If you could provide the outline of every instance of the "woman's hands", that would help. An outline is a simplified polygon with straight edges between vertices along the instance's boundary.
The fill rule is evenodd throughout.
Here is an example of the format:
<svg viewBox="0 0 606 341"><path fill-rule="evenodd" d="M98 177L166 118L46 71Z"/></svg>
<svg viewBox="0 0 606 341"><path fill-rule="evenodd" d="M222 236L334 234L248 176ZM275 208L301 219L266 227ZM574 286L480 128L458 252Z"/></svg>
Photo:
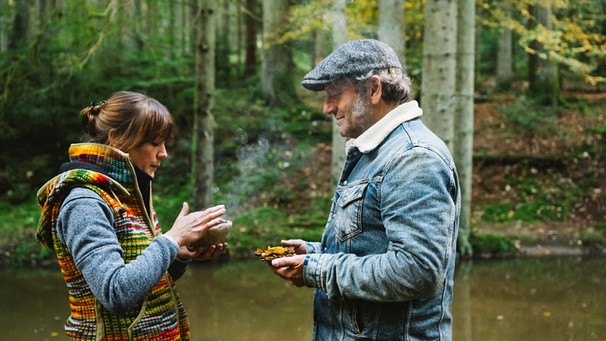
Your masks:
<svg viewBox="0 0 606 341"><path fill-rule="evenodd" d="M217 258L227 249L228 243L219 243L221 244L212 245L205 249L203 248L199 248L192 251L186 246L180 246L177 256L179 259L186 260L201 260L199 261L208 260L212 260Z"/></svg>
<svg viewBox="0 0 606 341"><path fill-rule="evenodd" d="M221 255L227 247L227 243L215 245L211 246L205 250L201 249L190 251L187 246L204 236L209 229L221 223L224 220L220 217L225 214L226 210L224 205L218 205L207 209L203 211L197 211L189 213L189 205L184 202L180 213L176 219L171 229L164 234L178 243L179 249L177 257L181 259L204 260L214 259Z"/></svg>

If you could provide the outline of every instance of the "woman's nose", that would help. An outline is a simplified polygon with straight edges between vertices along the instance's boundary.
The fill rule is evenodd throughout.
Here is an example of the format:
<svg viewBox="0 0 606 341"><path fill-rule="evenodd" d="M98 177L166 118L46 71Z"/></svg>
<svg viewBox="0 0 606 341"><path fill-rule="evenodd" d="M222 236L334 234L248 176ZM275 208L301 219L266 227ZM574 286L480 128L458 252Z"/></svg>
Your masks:
<svg viewBox="0 0 606 341"><path fill-rule="evenodd" d="M160 159L164 159L168 157L168 154L166 146L163 142L157 156Z"/></svg>

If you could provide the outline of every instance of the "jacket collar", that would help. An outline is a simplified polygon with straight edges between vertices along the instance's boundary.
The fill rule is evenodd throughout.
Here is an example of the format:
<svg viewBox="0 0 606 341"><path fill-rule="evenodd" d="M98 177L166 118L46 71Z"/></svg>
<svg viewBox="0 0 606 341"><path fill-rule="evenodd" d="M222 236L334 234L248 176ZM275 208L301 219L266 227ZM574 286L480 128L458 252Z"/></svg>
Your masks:
<svg viewBox="0 0 606 341"><path fill-rule="evenodd" d="M397 127L403 123L409 121L422 115L422 110L419 106L417 101L413 100L402 104L395 108L363 133L358 138L348 140L346 144L346 149L348 153L352 148L356 148L363 153L368 153L374 149Z"/></svg>

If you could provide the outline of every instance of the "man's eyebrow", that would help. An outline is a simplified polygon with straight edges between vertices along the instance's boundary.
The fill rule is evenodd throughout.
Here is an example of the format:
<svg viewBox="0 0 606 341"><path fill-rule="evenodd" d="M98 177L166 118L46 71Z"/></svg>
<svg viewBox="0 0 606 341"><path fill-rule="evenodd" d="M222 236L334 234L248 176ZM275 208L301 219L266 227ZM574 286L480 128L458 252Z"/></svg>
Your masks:
<svg viewBox="0 0 606 341"><path fill-rule="evenodd" d="M340 80L338 81L332 82L327 84L324 88L328 91L342 91L345 86L346 86L348 82L345 80Z"/></svg>

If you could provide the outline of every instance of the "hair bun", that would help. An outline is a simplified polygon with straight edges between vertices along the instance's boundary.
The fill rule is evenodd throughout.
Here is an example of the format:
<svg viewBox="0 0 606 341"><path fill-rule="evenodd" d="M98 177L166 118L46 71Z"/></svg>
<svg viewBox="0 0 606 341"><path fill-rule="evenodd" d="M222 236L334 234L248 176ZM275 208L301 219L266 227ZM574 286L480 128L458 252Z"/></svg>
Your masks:
<svg viewBox="0 0 606 341"><path fill-rule="evenodd" d="M96 116L100 113L101 108L105 105L106 101L105 100L95 103L93 102L95 101L91 101L89 107L89 114Z"/></svg>

